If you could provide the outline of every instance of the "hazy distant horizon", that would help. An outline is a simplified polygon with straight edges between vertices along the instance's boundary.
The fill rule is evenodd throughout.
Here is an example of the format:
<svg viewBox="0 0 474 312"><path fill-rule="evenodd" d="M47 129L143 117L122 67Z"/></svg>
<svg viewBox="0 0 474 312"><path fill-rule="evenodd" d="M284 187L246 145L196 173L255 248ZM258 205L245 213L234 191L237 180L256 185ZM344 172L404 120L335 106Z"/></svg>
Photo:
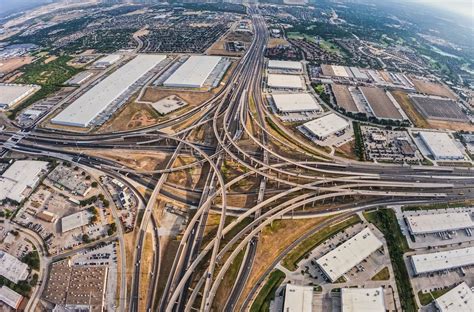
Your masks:
<svg viewBox="0 0 474 312"><path fill-rule="evenodd" d="M404 0L410 2L429 5L433 7L449 11L467 17L474 18L474 5L472 0L447 0L449 1L443 0Z"/></svg>
<svg viewBox="0 0 474 312"><path fill-rule="evenodd" d="M16 12L35 7L39 5L51 2L51 0L0 0L0 17L3 17L10 14L16 13Z"/></svg>

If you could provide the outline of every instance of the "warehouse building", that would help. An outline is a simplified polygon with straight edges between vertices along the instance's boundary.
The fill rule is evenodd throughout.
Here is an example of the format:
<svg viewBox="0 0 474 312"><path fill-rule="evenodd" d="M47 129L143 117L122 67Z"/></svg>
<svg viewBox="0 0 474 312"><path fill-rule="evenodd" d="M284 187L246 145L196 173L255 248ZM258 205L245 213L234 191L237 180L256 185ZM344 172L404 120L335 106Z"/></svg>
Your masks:
<svg viewBox="0 0 474 312"><path fill-rule="evenodd" d="M313 290L313 286L300 286L291 284L287 284L285 290L284 308L283 311L288 312L312 312Z"/></svg>
<svg viewBox="0 0 474 312"><path fill-rule="evenodd" d="M335 76L347 78L351 77L349 76L351 75L347 72L345 67L344 66L332 65L332 69L333 71Z"/></svg>
<svg viewBox="0 0 474 312"><path fill-rule="evenodd" d="M40 87L36 85L28 85L12 84L8 84L0 83L0 109L6 110L12 108L32 95L40 89Z"/></svg>
<svg viewBox="0 0 474 312"><path fill-rule="evenodd" d="M74 213L70 215L66 216L61 219L61 225L62 233L68 232L69 231L86 225L89 224L89 219L91 214L87 211L79 211L81 212Z"/></svg>
<svg viewBox="0 0 474 312"><path fill-rule="evenodd" d="M331 113L324 116L306 123L302 125L301 130L312 137L314 137L319 140L325 140L330 136L336 134L342 133L349 128L349 123L343 118L333 113Z"/></svg>
<svg viewBox="0 0 474 312"><path fill-rule="evenodd" d="M350 69L354 77L355 78L361 80L368 80L368 76L358 68L356 67L350 67Z"/></svg>
<svg viewBox="0 0 474 312"><path fill-rule="evenodd" d="M206 81L216 67L222 59L222 57L216 56L203 56L193 55L188 58L170 77L164 81L163 86L167 87L190 88L199 88L203 87Z"/></svg>
<svg viewBox="0 0 474 312"><path fill-rule="evenodd" d="M384 292L382 287L376 288L341 288L341 308L342 312L385 312L386 310L384 296Z"/></svg>
<svg viewBox="0 0 474 312"><path fill-rule="evenodd" d="M406 216L406 218L410 232L414 235L430 234L448 231L453 231L465 229L474 228L474 223L469 212L453 212L451 213L446 213L426 214L418 215Z"/></svg>
<svg viewBox="0 0 474 312"><path fill-rule="evenodd" d="M66 84L71 85L80 85L87 81L89 79L94 75L93 72L88 71L84 71L77 74L71 78L66 82Z"/></svg>
<svg viewBox="0 0 474 312"><path fill-rule="evenodd" d="M296 72L302 72L303 68L301 62L291 61L290 61L269 60L268 63L268 68L271 69L283 70L287 71Z"/></svg>
<svg viewBox="0 0 474 312"><path fill-rule="evenodd" d="M316 260L316 262L324 273L329 278L330 282L334 282L355 266L360 263L374 252L382 247L383 243L375 236L369 228L366 228L348 240L325 255Z"/></svg>
<svg viewBox="0 0 474 312"><path fill-rule="evenodd" d="M20 281L27 278L29 274L28 269L28 265L22 262L15 257L7 253L0 249L0 275L11 281L16 284Z"/></svg>
<svg viewBox="0 0 474 312"><path fill-rule="evenodd" d="M420 254L411 256L411 260L413 267L415 275L426 274L441 271L447 270L451 270L464 267L469 266L474 264L474 247L468 247L464 248L425 254Z"/></svg>
<svg viewBox="0 0 474 312"><path fill-rule="evenodd" d="M463 282L457 286L435 300L435 304L437 309L441 312L474 312L474 297L473 293L472 288L468 286L466 282Z"/></svg>
<svg viewBox="0 0 474 312"><path fill-rule="evenodd" d="M48 163L41 161L19 160L13 163L0 177L0 202L8 199L15 202L20 203L24 200L29 193L34 190L38 184L42 175L46 172Z"/></svg>
<svg viewBox="0 0 474 312"><path fill-rule="evenodd" d="M453 139L446 133L442 132L432 132L422 131L424 132L419 132L419 136L422 141L429 151L434 160L445 161L460 160L464 160L464 155L455 144Z"/></svg>
<svg viewBox="0 0 474 312"><path fill-rule="evenodd" d="M304 87L303 82L301 77L296 75L271 74L268 74L268 79L267 83L268 87L278 89L296 89L300 90L304 89Z"/></svg>
<svg viewBox="0 0 474 312"><path fill-rule="evenodd" d="M121 59L122 56L118 54L111 54L101 58L95 62L93 63L93 67L100 68L106 68L112 65Z"/></svg>
<svg viewBox="0 0 474 312"><path fill-rule="evenodd" d="M285 94L272 94L273 101L278 112L281 113L306 112L318 112L323 111L321 107L315 99L308 93L287 93Z"/></svg>
<svg viewBox="0 0 474 312"><path fill-rule="evenodd" d="M6 286L2 286L1 288L0 286L0 301L11 307L13 309L18 309L23 298L24 297Z"/></svg>
<svg viewBox="0 0 474 312"><path fill-rule="evenodd" d="M93 87L71 104L59 114L50 121L54 124L78 127L87 127L103 113L111 107L112 108L126 100L126 95L130 92L130 88L162 61L167 57L164 55L150 55L139 55L104 79Z"/></svg>

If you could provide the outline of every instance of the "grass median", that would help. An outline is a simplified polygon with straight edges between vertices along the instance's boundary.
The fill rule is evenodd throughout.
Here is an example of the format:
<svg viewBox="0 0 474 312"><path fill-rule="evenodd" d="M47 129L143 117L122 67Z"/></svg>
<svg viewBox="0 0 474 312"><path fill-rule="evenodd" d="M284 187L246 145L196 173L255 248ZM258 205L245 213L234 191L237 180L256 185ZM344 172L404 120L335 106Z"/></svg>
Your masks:
<svg viewBox="0 0 474 312"><path fill-rule="evenodd" d="M279 286L284 280L286 275L280 270L275 270L270 274L268 279L264 286L262 287L252 305L249 312L254 312L269 311L270 302L275 297L275 292Z"/></svg>
<svg viewBox="0 0 474 312"><path fill-rule="evenodd" d="M362 221L356 214L343 221L327 227L321 230L310 236L305 240L296 246L282 261L282 265L289 270L294 271L297 269L297 265L305 256L308 253L329 238L351 226Z"/></svg>

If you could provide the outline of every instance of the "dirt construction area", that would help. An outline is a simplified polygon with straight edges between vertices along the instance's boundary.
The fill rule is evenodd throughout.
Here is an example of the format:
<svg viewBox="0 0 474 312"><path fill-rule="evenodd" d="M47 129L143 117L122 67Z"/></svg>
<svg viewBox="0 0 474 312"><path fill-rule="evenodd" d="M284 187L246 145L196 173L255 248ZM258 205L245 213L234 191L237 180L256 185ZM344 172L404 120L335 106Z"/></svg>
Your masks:
<svg viewBox="0 0 474 312"><path fill-rule="evenodd" d="M32 62L34 58L29 56L24 56L26 57L18 57L6 59L5 60L1 59L0 60L0 73L5 74L9 73L19 68L24 65L29 64Z"/></svg>
<svg viewBox="0 0 474 312"><path fill-rule="evenodd" d="M454 99L456 99L456 95L450 90L445 86L438 83L436 83L419 79L413 78L411 78L411 80L415 86L416 90L421 93L426 94L433 95L442 96Z"/></svg>

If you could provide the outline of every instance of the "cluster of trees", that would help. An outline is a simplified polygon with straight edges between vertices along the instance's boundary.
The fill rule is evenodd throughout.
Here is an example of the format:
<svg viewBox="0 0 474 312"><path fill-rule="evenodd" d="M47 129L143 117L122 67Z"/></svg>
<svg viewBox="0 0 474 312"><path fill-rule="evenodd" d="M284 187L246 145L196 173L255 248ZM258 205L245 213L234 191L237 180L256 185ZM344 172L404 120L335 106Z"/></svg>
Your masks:
<svg viewBox="0 0 474 312"><path fill-rule="evenodd" d="M361 161L365 160L365 155L364 144L360 126L359 122L353 121L353 128L355 139L355 150L356 154Z"/></svg>

